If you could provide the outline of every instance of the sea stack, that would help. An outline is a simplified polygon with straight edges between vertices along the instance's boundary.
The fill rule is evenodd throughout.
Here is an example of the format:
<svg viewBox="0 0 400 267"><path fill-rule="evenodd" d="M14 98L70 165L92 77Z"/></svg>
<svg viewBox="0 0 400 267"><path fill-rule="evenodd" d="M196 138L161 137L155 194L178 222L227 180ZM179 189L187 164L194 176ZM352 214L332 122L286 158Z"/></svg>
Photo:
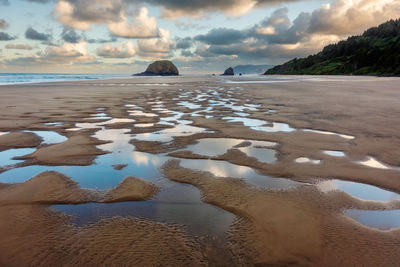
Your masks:
<svg viewBox="0 0 400 267"><path fill-rule="evenodd" d="M232 67L229 67L229 68L225 70L225 71L222 75L226 76L230 76L234 75L234 71Z"/></svg>
<svg viewBox="0 0 400 267"><path fill-rule="evenodd" d="M161 61L156 61L149 65L145 72L134 74L134 76L178 76L179 72L177 68L171 61L167 60L159 60Z"/></svg>

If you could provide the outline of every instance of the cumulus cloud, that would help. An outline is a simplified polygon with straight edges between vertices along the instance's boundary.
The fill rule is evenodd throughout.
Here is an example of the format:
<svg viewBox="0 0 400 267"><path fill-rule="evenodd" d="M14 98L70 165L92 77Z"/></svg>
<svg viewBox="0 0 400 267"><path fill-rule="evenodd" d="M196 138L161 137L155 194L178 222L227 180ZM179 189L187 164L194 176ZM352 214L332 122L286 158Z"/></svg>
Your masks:
<svg viewBox="0 0 400 267"><path fill-rule="evenodd" d="M193 43L192 38L188 37L184 38L176 38L175 45L176 49L187 49L192 47Z"/></svg>
<svg viewBox="0 0 400 267"><path fill-rule="evenodd" d="M77 33L74 29L66 28L64 28L61 34L61 36L62 40L71 43L77 43L83 39L83 37Z"/></svg>
<svg viewBox="0 0 400 267"><path fill-rule="evenodd" d="M164 16L172 19L176 19L182 17L199 17L210 12L222 12L231 16L238 16L243 15L255 8L278 4L286 2L293 2L297 0L195 0L191 1L183 0L132 0L129 2L142 2L160 6L162 7Z"/></svg>
<svg viewBox="0 0 400 267"><path fill-rule="evenodd" d="M17 38L14 36L12 36L7 33L3 32L0 32L0 41L7 41L14 40Z"/></svg>
<svg viewBox="0 0 400 267"><path fill-rule="evenodd" d="M239 16L247 13L254 8L261 7L289 2L300 1L298 0L193 0L189 1L185 0L58 0L54 13L59 20L66 25L79 29L86 30L90 28L90 24L101 24L107 21L119 21L122 14L126 13L132 5L139 5L148 4L161 7L164 16L172 19L176 19L182 17L200 17L211 12L221 12L233 16Z"/></svg>
<svg viewBox="0 0 400 267"><path fill-rule="evenodd" d="M97 25L102 24L106 25L111 33L116 36L127 38L150 38L158 36L157 22L156 18L149 16L149 12L147 8L143 7L133 14L130 11L130 3L125 0L59 0L56 5L53 11L54 16L63 24L71 28L83 30L89 30L92 25Z"/></svg>
<svg viewBox="0 0 400 267"><path fill-rule="evenodd" d="M91 24L106 24L110 22L121 20L121 15L125 13L126 6L122 0L58 0L58 1L53 11L53 13L58 20L65 25L75 29L86 30L90 29Z"/></svg>
<svg viewBox="0 0 400 267"><path fill-rule="evenodd" d="M71 63L77 61L89 61L94 59L93 57L88 55L87 48L87 42L80 42L75 44L73 43L64 43L59 46L48 46L44 52L38 53L41 61L61 63Z"/></svg>
<svg viewBox="0 0 400 267"><path fill-rule="evenodd" d="M51 34L41 33L37 31L31 27L30 27L26 30L25 35L25 36L27 39L43 41L47 41L51 39Z"/></svg>
<svg viewBox="0 0 400 267"><path fill-rule="evenodd" d="M96 39L92 38L88 39L88 38L85 39L87 42L92 44L93 43L103 43L101 44L115 42L118 40L116 37L113 36L109 36L111 37L108 39L98 38Z"/></svg>
<svg viewBox="0 0 400 267"><path fill-rule="evenodd" d="M4 29L8 28L9 24L3 19L0 19L0 29Z"/></svg>
<svg viewBox="0 0 400 267"><path fill-rule="evenodd" d="M160 28L159 31L159 37L157 38L142 39L138 40L138 48L140 56L144 57L145 58L150 59L162 57L166 57L170 56L171 49L173 48L174 42L170 40L170 36L171 34L169 30L167 30Z"/></svg>
<svg viewBox="0 0 400 267"><path fill-rule="evenodd" d="M129 22L128 17L124 14L121 15L121 20L116 22L112 22L108 23L108 27L111 33L117 36L128 38L147 38L158 37L159 34L157 26L157 20L153 17L148 17L148 8L142 7L137 14L133 17L132 22Z"/></svg>
<svg viewBox="0 0 400 267"><path fill-rule="evenodd" d="M19 44L8 44L4 47L7 49L12 49L27 50L32 50L33 48L33 47L29 45Z"/></svg>
<svg viewBox="0 0 400 267"><path fill-rule="evenodd" d="M101 47L97 49L97 55L102 57L111 58L128 58L132 57L136 55L136 49L133 43L131 42L127 42L119 46L114 46L114 47L108 44Z"/></svg>
<svg viewBox="0 0 400 267"><path fill-rule="evenodd" d="M263 40L271 44L294 44L301 41L309 36L308 30L310 22L310 13L300 13L298 17L292 23L288 16L288 8L281 8L272 13L272 15L263 21L259 24L254 26L251 34L258 38Z"/></svg>
<svg viewBox="0 0 400 267"><path fill-rule="evenodd" d="M64 43L58 46L47 46L44 51L41 51L34 54L30 54L26 56L14 58L10 58L0 61L0 66L12 69L25 70L31 69L33 65L37 70L44 71L54 71L58 67L64 70L76 70L83 71L82 66L90 65L92 62L96 62L94 57L89 55L86 48L87 43L81 42L76 44L68 43ZM85 67L86 71L90 69Z"/></svg>
<svg viewBox="0 0 400 267"><path fill-rule="evenodd" d="M246 31L243 31L234 29L220 28L215 28L217 29L213 29L206 34L204 35L197 35L194 39L194 40L203 42L209 44L218 45L239 42L247 38L247 34Z"/></svg>
<svg viewBox="0 0 400 267"><path fill-rule="evenodd" d="M339 35L360 32L368 28L384 22L389 19L393 18L394 19L400 17L400 1L396 0L355 0L351 1L345 0L337 0L332 3L324 5L320 8L312 12L309 31L314 33L335 34Z"/></svg>

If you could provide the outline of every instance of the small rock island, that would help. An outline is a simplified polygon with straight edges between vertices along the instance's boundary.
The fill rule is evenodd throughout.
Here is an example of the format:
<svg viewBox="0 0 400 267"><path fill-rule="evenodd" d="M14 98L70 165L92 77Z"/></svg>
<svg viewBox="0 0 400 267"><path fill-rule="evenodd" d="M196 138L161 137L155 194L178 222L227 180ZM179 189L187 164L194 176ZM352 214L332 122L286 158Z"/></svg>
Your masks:
<svg viewBox="0 0 400 267"><path fill-rule="evenodd" d="M230 68L226 69L222 75L225 76L230 76L234 75L234 71L232 67L228 67Z"/></svg>
<svg viewBox="0 0 400 267"><path fill-rule="evenodd" d="M179 72L177 68L171 61L167 60L159 60L161 61L156 61L149 65L145 72L135 74L132 76L179 76Z"/></svg>

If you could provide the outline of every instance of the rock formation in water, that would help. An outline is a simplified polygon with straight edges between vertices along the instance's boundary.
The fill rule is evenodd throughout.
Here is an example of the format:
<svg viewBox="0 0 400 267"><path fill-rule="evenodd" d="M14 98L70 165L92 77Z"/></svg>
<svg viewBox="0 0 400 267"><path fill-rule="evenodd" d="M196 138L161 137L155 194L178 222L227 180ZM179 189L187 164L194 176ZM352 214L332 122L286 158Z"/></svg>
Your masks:
<svg viewBox="0 0 400 267"><path fill-rule="evenodd" d="M179 72L177 68L171 61L166 60L162 60L160 61L156 61L149 65L145 72L134 74L134 76L178 76Z"/></svg>
<svg viewBox="0 0 400 267"><path fill-rule="evenodd" d="M225 70L225 71L222 75L226 76L230 75L234 75L234 71L232 67L229 67L229 68Z"/></svg>

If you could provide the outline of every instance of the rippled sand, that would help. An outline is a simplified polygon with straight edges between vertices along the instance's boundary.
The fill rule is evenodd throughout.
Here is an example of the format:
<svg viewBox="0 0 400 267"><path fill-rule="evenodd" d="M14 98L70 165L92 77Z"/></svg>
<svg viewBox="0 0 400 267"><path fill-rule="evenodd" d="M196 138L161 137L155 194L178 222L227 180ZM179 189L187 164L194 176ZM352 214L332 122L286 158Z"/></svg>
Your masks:
<svg viewBox="0 0 400 267"><path fill-rule="evenodd" d="M7 86L0 86L0 266L59 265L200 266L304 265L313 266L395 266L400 260L400 170L400 104L399 78L278 76L274 77L243 77L239 78L195 77L136 78L119 80L70 82Z"/></svg>

